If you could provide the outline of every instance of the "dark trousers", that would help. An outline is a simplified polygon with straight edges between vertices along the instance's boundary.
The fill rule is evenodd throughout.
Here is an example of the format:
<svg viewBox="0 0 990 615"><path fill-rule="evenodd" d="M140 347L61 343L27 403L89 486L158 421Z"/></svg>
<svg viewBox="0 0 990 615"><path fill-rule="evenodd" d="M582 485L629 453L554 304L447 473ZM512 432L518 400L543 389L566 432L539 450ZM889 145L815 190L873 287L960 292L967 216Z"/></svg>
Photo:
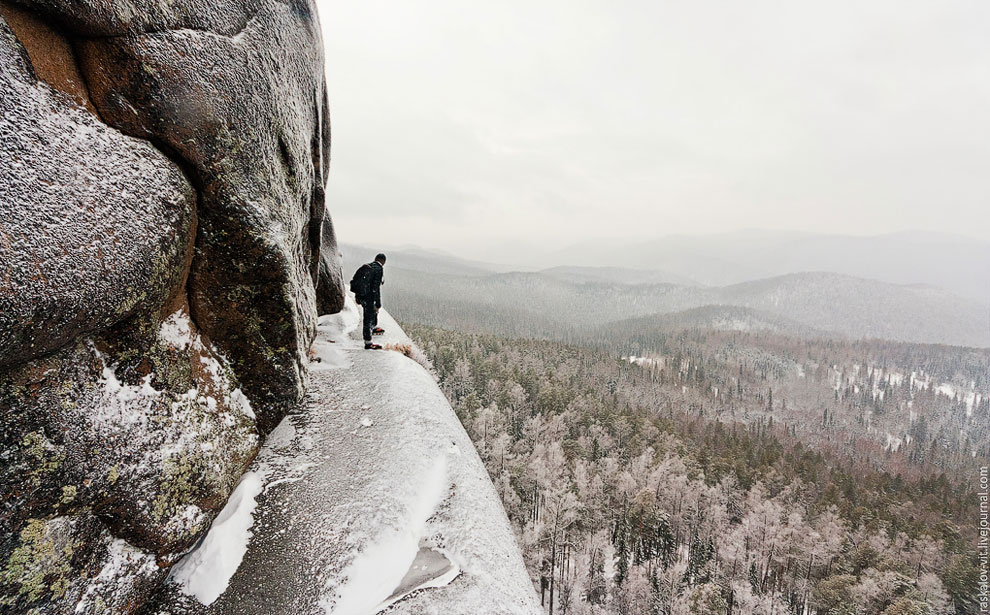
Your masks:
<svg viewBox="0 0 990 615"><path fill-rule="evenodd" d="M373 301L362 301L361 303L363 310L363 327L362 331L364 341L369 343L372 339L372 331L377 325L377 311L375 307L375 302Z"/></svg>

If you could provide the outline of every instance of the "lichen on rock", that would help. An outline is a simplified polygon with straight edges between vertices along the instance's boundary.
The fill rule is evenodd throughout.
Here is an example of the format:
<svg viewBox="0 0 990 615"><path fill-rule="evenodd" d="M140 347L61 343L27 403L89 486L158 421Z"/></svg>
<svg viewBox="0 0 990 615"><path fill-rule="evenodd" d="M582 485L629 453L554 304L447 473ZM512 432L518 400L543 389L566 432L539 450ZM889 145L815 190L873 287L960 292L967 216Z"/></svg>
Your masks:
<svg viewBox="0 0 990 615"><path fill-rule="evenodd" d="M77 514L95 514L101 527L169 564L176 559L204 532L256 452L258 440L249 404L225 374L229 372L198 333L181 351L160 338L132 361L113 362L112 345L100 338L86 338L59 352L6 372L0 392L0 406L7 412L0 437L0 447L8 470L0 479L0 534L16 535L37 520ZM165 389L154 371L142 375L143 356L171 353L177 379L185 363L185 381L176 381L178 391Z"/></svg>
<svg viewBox="0 0 990 615"><path fill-rule="evenodd" d="M318 302L324 307L343 297L336 243L323 200L330 138L320 36L313 1L239 0L127 4L113 0L21 0L19 8L0 0L0 257L0 464L0 611L36 613L134 613L166 576L168 568L204 533L257 452L261 439L301 397L307 381L306 353L314 336Z"/></svg>
<svg viewBox="0 0 990 615"><path fill-rule="evenodd" d="M0 610L7 612L46 614L53 613L101 613L112 614L129 612L135 599L139 599L164 578L165 573L156 563L152 555L111 536L93 515L82 514L41 519L33 519L12 539L15 545L5 560L0 558L0 586L6 589L0 596Z"/></svg>

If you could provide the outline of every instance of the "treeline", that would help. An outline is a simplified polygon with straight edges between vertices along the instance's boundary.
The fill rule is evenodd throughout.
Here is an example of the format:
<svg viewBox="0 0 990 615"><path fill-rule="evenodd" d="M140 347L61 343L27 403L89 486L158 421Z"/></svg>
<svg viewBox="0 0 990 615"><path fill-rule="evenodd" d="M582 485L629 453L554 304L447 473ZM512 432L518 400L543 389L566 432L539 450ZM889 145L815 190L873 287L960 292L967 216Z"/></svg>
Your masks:
<svg viewBox="0 0 990 615"><path fill-rule="evenodd" d="M976 500L971 485L938 471L907 477L876 470L868 459L839 455L801 443L794 426L765 415L742 422L711 411L711 387L730 387L732 382L712 383L721 360L686 359L695 369L649 369L617 359L611 352L552 342L516 340L407 325L406 330L432 359L442 387L478 448L517 532L532 576L548 613L575 614L897 614L977 613L974 590L978 574L974 554ZM753 387L772 408L779 393ZM683 406L689 392L695 400Z"/></svg>

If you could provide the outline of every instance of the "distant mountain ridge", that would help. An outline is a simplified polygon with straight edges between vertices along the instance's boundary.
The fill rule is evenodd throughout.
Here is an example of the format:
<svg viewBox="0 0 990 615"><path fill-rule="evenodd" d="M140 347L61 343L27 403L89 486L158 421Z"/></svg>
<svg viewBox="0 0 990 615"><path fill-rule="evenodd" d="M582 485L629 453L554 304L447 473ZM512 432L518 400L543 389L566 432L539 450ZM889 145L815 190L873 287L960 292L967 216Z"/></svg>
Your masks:
<svg viewBox="0 0 990 615"><path fill-rule="evenodd" d="M650 239L599 239L593 242L583 241L562 249L548 249L537 246L516 246L512 249L478 247L473 253L487 255L481 260L472 260L414 247L403 247L391 252L433 263L453 262L476 273L547 270L562 278L580 282L584 276L596 277L609 267L622 270L621 276L612 280L627 283L655 283L666 282L691 285L723 286L795 273L824 271L900 285L925 284L990 305L990 241L959 235L921 231L908 231L868 236L841 235L783 231L743 230L737 232L703 235L671 235ZM371 251L357 246L345 246L345 259L349 257L348 251ZM411 268L425 270L421 264Z"/></svg>
<svg viewBox="0 0 990 615"><path fill-rule="evenodd" d="M546 255L547 262L578 265L619 266L633 262L710 285L720 286L793 273L812 271L825 271L898 284L922 283L937 286L958 295L990 303L990 242L959 235L922 232L907 232L870 236L855 236L749 230L723 234L696 236L669 236L647 241L592 245L580 244Z"/></svg>
<svg viewBox="0 0 990 615"><path fill-rule="evenodd" d="M620 267L592 267L570 266L558 266L542 270L539 272L563 281L576 282L615 282L634 285L639 284L673 284L693 286L699 285L695 280L669 272L664 271L641 269L632 269Z"/></svg>
<svg viewBox="0 0 990 615"><path fill-rule="evenodd" d="M721 288L726 304L740 305L777 314L819 329L841 332L854 337L873 337L904 341L942 343L963 346L990 346L990 310L977 302L953 295L935 287L916 285L898 285L827 272L811 272L790 274Z"/></svg>
<svg viewBox="0 0 990 615"><path fill-rule="evenodd" d="M659 282L667 274L619 268L563 267L541 271L493 273L489 265L436 255L411 254L392 251L386 273L385 298L400 319L431 325L520 336L573 339L606 323L653 317L658 323L675 328L708 324L713 328L764 329L807 336L832 335L853 338L878 338L912 342L939 343L962 346L990 347L990 307L927 285L900 285L828 272L794 273L724 286L704 286Z"/></svg>
<svg viewBox="0 0 990 615"><path fill-rule="evenodd" d="M423 272L468 276L482 276L506 270L506 267L493 264L459 258L438 252L434 252L415 247L409 247L397 249L376 249L350 244L341 244L340 248L344 269L344 275L348 280L358 266L374 259L379 252L384 252L391 259L389 263L396 263L405 268Z"/></svg>

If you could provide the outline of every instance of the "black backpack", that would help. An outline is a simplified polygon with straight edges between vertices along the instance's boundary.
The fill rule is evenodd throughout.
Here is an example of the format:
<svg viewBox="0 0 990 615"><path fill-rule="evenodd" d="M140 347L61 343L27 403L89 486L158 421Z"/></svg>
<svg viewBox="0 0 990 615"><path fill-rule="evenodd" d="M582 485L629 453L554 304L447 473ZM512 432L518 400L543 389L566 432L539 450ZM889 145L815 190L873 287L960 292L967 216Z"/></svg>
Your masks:
<svg viewBox="0 0 990 615"><path fill-rule="evenodd" d="M350 290L354 293L355 297L359 299L369 294L370 288L370 278L372 273L370 264L364 264L358 268L350 282Z"/></svg>

